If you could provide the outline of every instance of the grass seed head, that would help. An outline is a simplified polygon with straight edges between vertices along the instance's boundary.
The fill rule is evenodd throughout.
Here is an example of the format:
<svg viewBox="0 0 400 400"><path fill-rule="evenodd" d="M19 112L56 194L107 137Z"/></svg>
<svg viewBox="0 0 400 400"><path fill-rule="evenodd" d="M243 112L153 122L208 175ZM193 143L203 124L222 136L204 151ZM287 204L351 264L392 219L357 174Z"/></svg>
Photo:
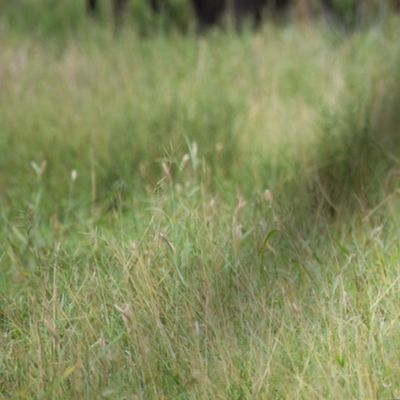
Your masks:
<svg viewBox="0 0 400 400"><path fill-rule="evenodd" d="M78 174L77 170L73 169L71 172L70 177L71 177L71 181L74 182L75 182L78 176Z"/></svg>

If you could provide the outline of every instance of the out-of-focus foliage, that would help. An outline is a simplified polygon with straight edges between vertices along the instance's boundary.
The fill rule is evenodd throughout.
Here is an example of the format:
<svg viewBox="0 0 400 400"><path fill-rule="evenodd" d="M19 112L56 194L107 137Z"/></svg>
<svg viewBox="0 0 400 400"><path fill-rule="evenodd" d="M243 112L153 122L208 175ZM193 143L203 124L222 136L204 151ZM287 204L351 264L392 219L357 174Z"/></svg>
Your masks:
<svg viewBox="0 0 400 400"><path fill-rule="evenodd" d="M392 0L332 0L331 3L332 12L335 17L337 22L348 28L351 28L364 25L377 19L386 16L394 7L396 2Z"/></svg>
<svg viewBox="0 0 400 400"><path fill-rule="evenodd" d="M32 35L59 37L64 36L88 24L87 17L85 13L85 0L0 0L0 7L2 15L0 26L6 24L12 27L14 32L28 33ZM326 17L338 26L348 29L361 26L386 16L398 0L292 0L293 9L300 6L309 11L310 15ZM164 0L162 13L157 15L150 9L148 0L130 0L125 14L125 24L143 33L149 33L159 30L173 30L186 31L192 28L195 22L190 0ZM111 0L99 0L101 12L95 23L107 26L112 26ZM287 14L294 19L299 16L296 12Z"/></svg>

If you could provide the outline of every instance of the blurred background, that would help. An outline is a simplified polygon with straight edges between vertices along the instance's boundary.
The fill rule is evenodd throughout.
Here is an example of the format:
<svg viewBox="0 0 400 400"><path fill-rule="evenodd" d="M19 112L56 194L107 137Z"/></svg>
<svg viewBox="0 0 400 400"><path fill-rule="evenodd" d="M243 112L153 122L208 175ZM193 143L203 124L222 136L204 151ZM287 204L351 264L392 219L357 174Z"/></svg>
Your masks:
<svg viewBox="0 0 400 400"><path fill-rule="evenodd" d="M211 26L224 19L224 11L234 15L240 19L249 18L250 14L260 13L269 19L281 22L305 20L323 17L345 29L353 29L381 19L386 17L390 11L399 10L399 0L231 0L109 0L62 0L55 2L51 0L17 0L13 1L1 0L2 23L12 25L14 29L28 32L32 34L41 34L54 35L73 31L83 24L87 14L96 14L100 23L104 24L116 17L118 26L123 21L141 32L148 33L161 29L178 30L184 32L192 29L196 22L204 23L207 15Z"/></svg>

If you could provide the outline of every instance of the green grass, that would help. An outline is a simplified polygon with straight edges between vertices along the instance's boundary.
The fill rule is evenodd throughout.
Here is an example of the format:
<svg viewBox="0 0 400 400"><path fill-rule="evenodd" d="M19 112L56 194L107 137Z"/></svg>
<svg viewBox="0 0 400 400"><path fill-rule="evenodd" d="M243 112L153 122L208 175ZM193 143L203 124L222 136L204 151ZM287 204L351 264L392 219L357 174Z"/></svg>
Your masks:
<svg viewBox="0 0 400 400"><path fill-rule="evenodd" d="M212 32L202 37L171 33L143 37L127 28L116 38L107 26L82 25L57 37L29 35L4 19L1 27L0 94L0 399L400 399L400 345L399 210L398 201L400 105L398 19L345 37L323 26L265 26L261 32L239 34Z"/></svg>

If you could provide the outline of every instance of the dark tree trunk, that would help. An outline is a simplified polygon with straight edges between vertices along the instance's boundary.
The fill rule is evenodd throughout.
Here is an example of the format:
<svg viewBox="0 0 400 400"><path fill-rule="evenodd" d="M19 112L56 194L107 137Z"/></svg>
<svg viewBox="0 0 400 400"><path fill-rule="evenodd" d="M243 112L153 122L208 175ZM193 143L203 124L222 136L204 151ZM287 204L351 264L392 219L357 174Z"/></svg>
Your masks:
<svg viewBox="0 0 400 400"><path fill-rule="evenodd" d="M122 24L124 15L128 1L129 0L113 0L113 12L115 24L116 24L116 28L119 28Z"/></svg>
<svg viewBox="0 0 400 400"><path fill-rule="evenodd" d="M165 0L149 0L150 7L154 12L159 13L161 12L163 8L162 3L165 3Z"/></svg>
<svg viewBox="0 0 400 400"><path fill-rule="evenodd" d="M223 16L226 12L230 12L234 18L236 25L240 26L245 19L250 19L257 27L261 22L264 11L267 10L274 14L281 14L287 11L291 3L291 0L192 0L193 7L200 27L206 27L214 25L220 22Z"/></svg>
<svg viewBox="0 0 400 400"><path fill-rule="evenodd" d="M219 23L223 15L226 10L227 4L226 0L192 0L193 5L197 20L200 28L208 27Z"/></svg>
<svg viewBox="0 0 400 400"><path fill-rule="evenodd" d="M129 0L112 0L113 15L116 26L118 27L121 25L125 11L128 1ZM88 14L93 16L99 14L99 4L98 0L86 0L86 10Z"/></svg>
<svg viewBox="0 0 400 400"><path fill-rule="evenodd" d="M86 0L86 10L89 15L94 15L98 13L98 1L96 0Z"/></svg>
<svg viewBox="0 0 400 400"><path fill-rule="evenodd" d="M273 11L278 12L285 12L289 7L292 2L293 4L293 1L289 0L269 0L271 1L267 1L267 2L273 10Z"/></svg>
<svg viewBox="0 0 400 400"><path fill-rule="evenodd" d="M244 21L242 20L249 19L256 27L261 24L262 20L263 13L267 5L267 0L235 0L233 3L233 14L235 18L236 24L239 25Z"/></svg>

